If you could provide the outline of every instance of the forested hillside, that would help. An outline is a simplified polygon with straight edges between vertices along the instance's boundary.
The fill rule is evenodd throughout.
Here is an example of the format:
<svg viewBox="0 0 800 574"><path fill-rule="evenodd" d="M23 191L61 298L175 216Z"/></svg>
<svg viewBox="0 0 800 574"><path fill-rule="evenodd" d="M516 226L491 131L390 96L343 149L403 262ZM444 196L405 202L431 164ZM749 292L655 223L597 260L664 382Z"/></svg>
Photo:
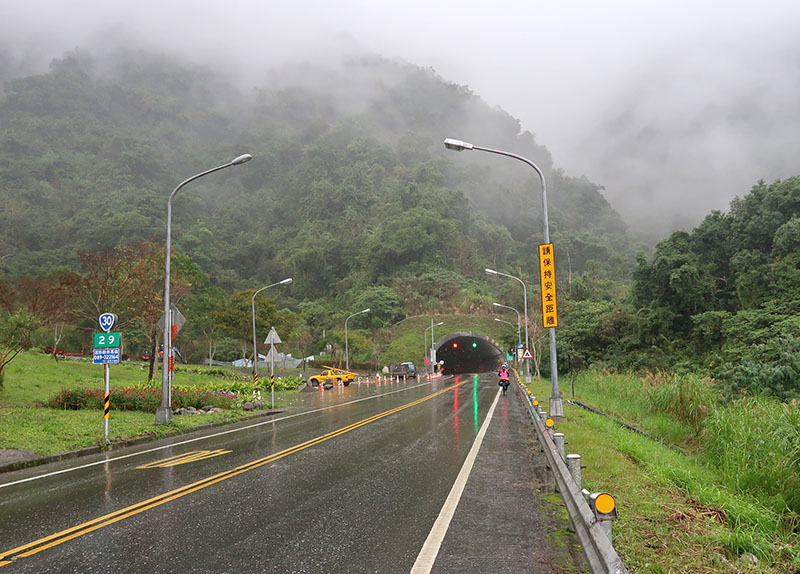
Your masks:
<svg viewBox="0 0 800 574"><path fill-rule="evenodd" d="M135 346L151 345L156 334L152 326L160 314L167 196L182 180L248 152L253 161L192 182L176 198L173 205L174 299L192 318L178 340L195 361L215 352L228 358L248 353L250 298L256 288L292 276L292 287L268 291L257 305L259 329L278 323L287 333L288 350L306 355L335 340L347 314L369 306L373 311L354 324L350 350L362 361L378 360L387 343L377 330L413 314L493 313L495 300L522 310L520 284L486 276L486 266L521 277L527 282L533 345L544 338L537 309L538 281L537 245L543 241L541 190L537 175L521 162L476 152L446 152L442 140L450 136L529 157L542 168L547 179L551 238L555 244L559 295L559 360L566 370L594 363L615 368L700 370L717 374L734 392L761 364L746 362L761 357L785 367L783 348L799 349L796 317L800 300L798 179L758 185L732 204L730 213L712 213L694 230L677 232L658 245L653 259L626 234L626 227L595 183L562 172L543 144L504 111L491 108L467 88L449 83L432 71L378 58L365 58L333 68L306 67L277 71L248 90L209 70L146 53L92 54L75 52L54 61L47 73L6 80L0 102L0 301L7 319L24 309L48 329L33 330L29 345L61 340L79 349L98 307L111 305L128 323L128 340ZM764 384L784 399L796 395L796 369ZM54 310L41 301L65 301Z"/></svg>
<svg viewBox="0 0 800 574"><path fill-rule="evenodd" d="M145 243L163 243L168 193L185 178L247 152L255 157L249 164L194 182L174 200L173 248L196 272L188 296L213 287L229 295L291 275L295 280L290 291L282 295L282 304L303 315L314 334L338 325L341 315L371 292L390 303L386 314L373 314L366 323L376 328L408 315L432 311L483 312L504 292L518 305L520 297L511 285L486 286L485 266L513 270L533 281L537 270L536 245L542 241L541 189L536 175L526 165L473 155L468 162L458 160L441 145L445 136L462 137L526 155L543 168L549 183L551 232L561 255L558 261L566 277L578 277L591 266L606 268L610 256L620 254L630 270L637 247L625 236L625 226L591 181L571 177L556 169L547 150L504 111L490 108L466 88L448 83L431 71L375 58L352 61L336 69L297 69L265 78L262 88L246 93L207 70L141 53L96 56L77 51L53 62L49 73L8 80L0 104L0 265L8 280L44 276L61 267L86 275L85 256Z"/></svg>

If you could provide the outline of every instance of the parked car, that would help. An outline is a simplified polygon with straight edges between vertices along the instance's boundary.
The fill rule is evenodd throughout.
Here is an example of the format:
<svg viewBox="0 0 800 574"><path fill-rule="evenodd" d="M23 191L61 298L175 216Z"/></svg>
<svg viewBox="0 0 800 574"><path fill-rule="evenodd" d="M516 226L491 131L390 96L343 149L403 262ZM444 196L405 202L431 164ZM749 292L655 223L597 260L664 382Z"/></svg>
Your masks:
<svg viewBox="0 0 800 574"><path fill-rule="evenodd" d="M416 378L418 373L414 363L409 361L410 362L404 362L398 365L393 364L389 366L389 372L390 376L405 376L409 378Z"/></svg>
<svg viewBox="0 0 800 574"><path fill-rule="evenodd" d="M354 381L357 373L324 365L324 369L320 374L311 376L307 379L309 384L315 386L323 385L327 389L333 388L334 383L341 383L345 386L349 386L350 383Z"/></svg>

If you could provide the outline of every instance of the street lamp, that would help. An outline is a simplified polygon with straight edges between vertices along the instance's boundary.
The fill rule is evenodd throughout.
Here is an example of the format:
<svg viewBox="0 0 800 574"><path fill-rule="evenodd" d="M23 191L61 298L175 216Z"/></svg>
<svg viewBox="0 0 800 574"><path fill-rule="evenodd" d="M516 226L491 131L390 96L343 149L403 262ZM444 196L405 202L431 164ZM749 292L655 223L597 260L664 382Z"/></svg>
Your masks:
<svg viewBox="0 0 800 574"><path fill-rule="evenodd" d="M523 286L524 307L525 323L526 327L525 334L525 349L529 350L528 329L527 298L527 291L526 284L518 277L500 272L486 267L485 272L490 275L503 276L517 280ZM525 360L526 372L526 382L531 383L530 368L528 360Z"/></svg>
<svg viewBox="0 0 800 574"><path fill-rule="evenodd" d="M481 147L459 140L448 138L444 140L444 144L447 149L456 151L475 150L491 153L508 157L524 162L536 171L540 180L542 191L543 216L544 228L544 243L549 245L550 241L546 184L543 172L535 163L525 157L504 151ZM558 378L555 333L555 327L549 327L552 387L548 413L552 416L563 416L563 407L561 395L558 385ZM528 326L526 309L526 350L528 347L527 342ZM529 366L527 373L527 380L530 381Z"/></svg>
<svg viewBox="0 0 800 574"><path fill-rule="evenodd" d="M255 291L251 299L252 322L253 342L254 355L253 362L253 375L254 383L258 383L258 369L257 365L258 361L257 346L256 334L255 313L254 301L257 294L264 290L274 286L289 284L292 282L292 278L287 278L282 281L265 286Z"/></svg>
<svg viewBox="0 0 800 574"><path fill-rule="evenodd" d="M349 357L348 336L347 323L349 319L357 315L369 312L371 308L366 308L347 317L345 321L345 329L346 361L346 370L350 371L349 370Z"/></svg>
<svg viewBox="0 0 800 574"><path fill-rule="evenodd" d="M171 402L171 367L173 363L172 356L172 321L170 305L170 270L171 248L171 225L172 201L177 192L190 182L217 171L230 167L242 164L252 159L251 154L243 154L227 163L197 174L181 182L170 194L167 205L167 221L165 251L165 277L164 300L164 346L162 370L162 383L161 402L156 411L155 420L155 425L168 424L172 417Z"/></svg>
<svg viewBox="0 0 800 574"><path fill-rule="evenodd" d="M518 321L517 325L518 337L518 344L522 345L521 344L520 325L520 314L518 310L513 307L497 303L498 302L493 302L493 306L505 308L512 310L517 314Z"/></svg>
<svg viewBox="0 0 800 574"><path fill-rule="evenodd" d="M443 325L443 321L438 322L440 323L433 324L433 319L431 319L431 326L426 328L424 331L424 350L423 357L427 352L427 331L431 329L431 351L429 363L431 370L433 367L432 361L433 361L433 350L434 335L433 330L434 326L439 326Z"/></svg>

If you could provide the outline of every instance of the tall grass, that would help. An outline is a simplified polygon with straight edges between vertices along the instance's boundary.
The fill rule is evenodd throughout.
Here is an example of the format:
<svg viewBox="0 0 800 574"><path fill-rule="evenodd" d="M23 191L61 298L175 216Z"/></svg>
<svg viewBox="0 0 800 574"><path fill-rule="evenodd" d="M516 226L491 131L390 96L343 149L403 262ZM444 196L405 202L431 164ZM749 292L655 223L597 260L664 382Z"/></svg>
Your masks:
<svg viewBox="0 0 800 574"><path fill-rule="evenodd" d="M645 380L651 382L645 389L645 400L650 412L667 413L677 421L689 425L698 436L703 429L706 417L715 409L721 397L713 388L711 383L708 379L693 375L674 376L676 375L659 376L650 374Z"/></svg>
<svg viewBox="0 0 800 574"><path fill-rule="evenodd" d="M800 528L800 409L796 403L783 403L768 397L746 397L730 403L722 403L722 396L712 380L692 375L651 374L644 377L585 373L576 380L576 397L671 443L688 448L695 453L691 467L680 461L683 456L673 452L653 460L638 440L620 440L618 447L633 459L646 466L659 479L680 489L705 506L720 510L731 529L723 541L732 553L750 552L761 558L777 552L774 541L788 536L794 541L785 547L795 563L800 563L800 550L795 542Z"/></svg>
<svg viewBox="0 0 800 574"><path fill-rule="evenodd" d="M702 440L704 457L708 463L718 468L727 485L741 492L756 492L778 511L791 513L791 522L797 522L797 517L800 513L800 410L797 406L762 397L753 397L735 401L722 408L715 409L705 421L705 432Z"/></svg>

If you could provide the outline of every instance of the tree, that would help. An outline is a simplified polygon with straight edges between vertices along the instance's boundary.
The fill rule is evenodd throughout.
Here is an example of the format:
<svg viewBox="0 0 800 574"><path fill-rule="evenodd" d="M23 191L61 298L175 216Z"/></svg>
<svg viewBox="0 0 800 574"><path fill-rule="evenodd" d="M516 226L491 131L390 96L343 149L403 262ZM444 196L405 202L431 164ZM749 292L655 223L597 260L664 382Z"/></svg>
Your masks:
<svg viewBox="0 0 800 574"><path fill-rule="evenodd" d="M55 272L50 278L34 278L26 277L18 281L17 290L19 301L24 304L39 323L45 325L51 330L52 337L51 357L57 361L58 355L57 350L66 329L76 317L77 313L74 302L81 279L76 273L69 271Z"/></svg>
<svg viewBox="0 0 800 574"><path fill-rule="evenodd" d="M300 320L297 314L290 312L279 312L272 300L262 294L253 301L252 297L255 290L236 291L230 298L227 306L215 313L215 321L220 333L233 339L239 343L242 358L249 358L252 345L252 311L254 305L255 313L257 340L263 341L271 327L275 327L282 339L291 337Z"/></svg>
<svg viewBox="0 0 800 574"><path fill-rule="evenodd" d="M25 307L12 312L0 309L0 386L2 386L5 374L5 368L19 353L30 345L31 335L38 324L35 318Z"/></svg>
<svg viewBox="0 0 800 574"><path fill-rule="evenodd" d="M143 243L104 249L94 252L78 252L78 256L86 270L75 294L80 315L94 324L101 313L107 312L116 313L119 319L115 329L124 330L128 327L134 327L144 334L151 346L149 377L152 381L155 365L157 340L159 332L157 323L163 312L164 247L154 242ZM195 284L201 283L207 279L191 261L188 257L174 254L170 280L171 301L176 302Z"/></svg>
<svg viewBox="0 0 800 574"><path fill-rule="evenodd" d="M390 287L382 286L375 286L360 291L356 297L355 307L359 309L370 308L369 314L362 318L361 324L374 328L385 327L390 325L396 321L402 316L400 312L400 301L396 293Z"/></svg>
<svg viewBox="0 0 800 574"><path fill-rule="evenodd" d="M191 317L192 325L190 330L198 332L205 343L206 349L205 357L211 365L216 351L219 335L218 315L228 304L227 294L220 287L208 287L186 300L187 316Z"/></svg>

